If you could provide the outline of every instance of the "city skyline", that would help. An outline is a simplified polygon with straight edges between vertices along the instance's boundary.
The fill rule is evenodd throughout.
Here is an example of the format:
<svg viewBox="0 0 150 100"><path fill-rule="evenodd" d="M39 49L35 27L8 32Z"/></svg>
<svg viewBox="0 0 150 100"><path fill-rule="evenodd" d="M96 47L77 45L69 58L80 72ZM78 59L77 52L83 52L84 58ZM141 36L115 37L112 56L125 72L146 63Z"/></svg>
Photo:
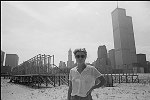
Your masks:
<svg viewBox="0 0 150 100"><path fill-rule="evenodd" d="M104 2L61 2L19 2L6 2L4 1L0 3L2 8L1 13L1 22L2 20L1 27L2 31L1 32L1 50L9 54L13 53L18 54L19 58L19 64L39 54L44 54L55 55L55 64L58 65L60 61L67 62L68 56L68 50L71 48L72 51L77 48L86 48L88 54L86 62L93 63L97 58L97 53L98 47L102 45L106 45L107 51L114 48L113 31L112 24L111 13L116 7L116 1ZM133 27L135 39L136 53L137 54L141 53L146 54L146 60L150 62L150 41L148 37L150 36L150 23L148 23L150 16L150 2L126 2L121 2L120 0L118 7L126 10L127 15L131 16L133 21ZM75 61L74 57L73 55L72 60Z"/></svg>

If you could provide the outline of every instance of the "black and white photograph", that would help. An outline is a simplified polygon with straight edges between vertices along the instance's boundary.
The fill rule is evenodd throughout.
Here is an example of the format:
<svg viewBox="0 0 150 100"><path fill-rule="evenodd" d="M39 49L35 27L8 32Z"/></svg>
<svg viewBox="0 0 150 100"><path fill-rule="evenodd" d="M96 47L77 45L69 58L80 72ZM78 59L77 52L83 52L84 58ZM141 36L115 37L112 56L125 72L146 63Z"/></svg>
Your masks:
<svg viewBox="0 0 150 100"><path fill-rule="evenodd" d="M150 1L1 1L1 100L150 100Z"/></svg>

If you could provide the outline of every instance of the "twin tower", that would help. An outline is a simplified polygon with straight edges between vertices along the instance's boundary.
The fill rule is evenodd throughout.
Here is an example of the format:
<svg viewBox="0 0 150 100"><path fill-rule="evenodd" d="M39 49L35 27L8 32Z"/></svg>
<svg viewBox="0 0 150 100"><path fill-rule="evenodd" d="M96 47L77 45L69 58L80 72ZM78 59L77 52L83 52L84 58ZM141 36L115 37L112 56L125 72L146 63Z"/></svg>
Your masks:
<svg viewBox="0 0 150 100"><path fill-rule="evenodd" d="M111 13L112 17L113 34L114 40L115 56L116 69L124 69L125 66L128 66L129 69L133 69L133 68L137 62L136 52L134 36L133 28L132 19L130 16L126 16L126 12L125 9L119 8L117 8Z"/></svg>
<svg viewBox="0 0 150 100"><path fill-rule="evenodd" d="M133 70L134 67L137 62L136 52L134 36L133 28L132 19L130 16L126 16L126 12L125 9L119 8L118 7L111 13L112 17L113 34L114 40L114 47L113 51L114 51L113 53L111 49L110 52L111 54L109 55L111 64L109 65L113 66L113 69L125 69L125 67L128 67L128 69ZM69 50L68 55L68 60L67 65L69 66L71 66L75 63L72 60L72 54L71 50ZM107 58L107 52L104 47L103 53L98 54L98 58L102 60L106 60L102 58Z"/></svg>
<svg viewBox="0 0 150 100"><path fill-rule="evenodd" d="M116 73L117 71L126 72L134 72L135 68L136 68L137 60L135 44L133 28L132 19L130 16L126 16L126 12L125 9L119 8L118 7L111 13L112 17L113 34L114 40L114 49L109 50L108 57L107 54L106 46L105 45L101 46L99 46L98 51L98 57L95 63L94 64L96 67L101 69L103 73L104 72L109 72L110 69L113 69Z"/></svg>

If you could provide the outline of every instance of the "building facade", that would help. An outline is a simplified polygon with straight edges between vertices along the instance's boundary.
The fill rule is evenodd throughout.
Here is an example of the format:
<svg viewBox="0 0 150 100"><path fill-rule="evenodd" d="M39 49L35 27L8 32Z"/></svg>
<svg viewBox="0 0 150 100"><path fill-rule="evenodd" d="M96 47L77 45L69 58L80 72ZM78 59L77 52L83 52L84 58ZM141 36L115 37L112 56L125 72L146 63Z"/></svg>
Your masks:
<svg viewBox="0 0 150 100"><path fill-rule="evenodd" d="M66 66L65 62L61 61L60 60L59 67L60 68L66 68Z"/></svg>
<svg viewBox="0 0 150 100"><path fill-rule="evenodd" d="M137 54L137 63L138 63L140 67L145 67L147 62L146 61L146 54Z"/></svg>
<svg viewBox="0 0 150 100"><path fill-rule="evenodd" d="M142 73L146 72L147 68L146 54L137 54L137 68L136 66L137 70L136 68L137 71L135 72Z"/></svg>
<svg viewBox="0 0 150 100"><path fill-rule="evenodd" d="M1 50L1 68L3 66L4 60L5 52Z"/></svg>
<svg viewBox="0 0 150 100"><path fill-rule="evenodd" d="M71 49L69 49L68 54L68 56L67 67L70 68L74 67L74 61L72 61L72 53Z"/></svg>
<svg viewBox="0 0 150 100"><path fill-rule="evenodd" d="M18 66L18 64L19 58L17 54L6 54L5 66L11 66L13 68L17 66Z"/></svg>
<svg viewBox="0 0 150 100"><path fill-rule="evenodd" d="M112 14L112 19L113 33L114 41L115 55L116 65L116 69L122 69L126 68L123 66L127 66L128 69L133 69L134 65L134 63L137 63L136 51L135 44L133 28L132 22L132 18L130 16L126 16L126 12L125 9L120 8L116 8L111 14Z"/></svg>
<svg viewBox="0 0 150 100"><path fill-rule="evenodd" d="M99 60L100 64L103 65L110 65L109 58L108 60L107 50L105 45L101 45L103 46L99 46L98 49L97 54L98 52L98 59L96 60Z"/></svg>
<svg viewBox="0 0 150 100"><path fill-rule="evenodd" d="M100 46L98 48L98 52L97 50L98 57L99 59L106 58L107 58L107 50L105 45Z"/></svg>
<svg viewBox="0 0 150 100"><path fill-rule="evenodd" d="M110 51L109 49L108 56L109 60L110 58L110 64L111 62L112 69L116 69L116 65L115 56L115 49L111 49Z"/></svg>
<svg viewBox="0 0 150 100"><path fill-rule="evenodd" d="M101 45L103 46L99 46L98 49L97 54L98 56L97 60L92 64L102 73L110 73L111 72L110 63L109 58L108 60L107 50L105 45Z"/></svg>

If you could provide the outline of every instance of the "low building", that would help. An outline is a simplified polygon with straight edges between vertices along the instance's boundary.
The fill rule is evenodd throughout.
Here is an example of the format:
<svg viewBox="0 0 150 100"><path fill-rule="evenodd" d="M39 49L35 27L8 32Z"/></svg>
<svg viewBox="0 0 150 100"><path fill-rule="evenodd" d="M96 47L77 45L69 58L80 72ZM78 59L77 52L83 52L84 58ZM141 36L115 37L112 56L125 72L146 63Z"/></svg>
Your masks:
<svg viewBox="0 0 150 100"><path fill-rule="evenodd" d="M18 64L19 58L17 54L6 54L5 65L6 66L11 66L13 68L17 66L18 66Z"/></svg>

